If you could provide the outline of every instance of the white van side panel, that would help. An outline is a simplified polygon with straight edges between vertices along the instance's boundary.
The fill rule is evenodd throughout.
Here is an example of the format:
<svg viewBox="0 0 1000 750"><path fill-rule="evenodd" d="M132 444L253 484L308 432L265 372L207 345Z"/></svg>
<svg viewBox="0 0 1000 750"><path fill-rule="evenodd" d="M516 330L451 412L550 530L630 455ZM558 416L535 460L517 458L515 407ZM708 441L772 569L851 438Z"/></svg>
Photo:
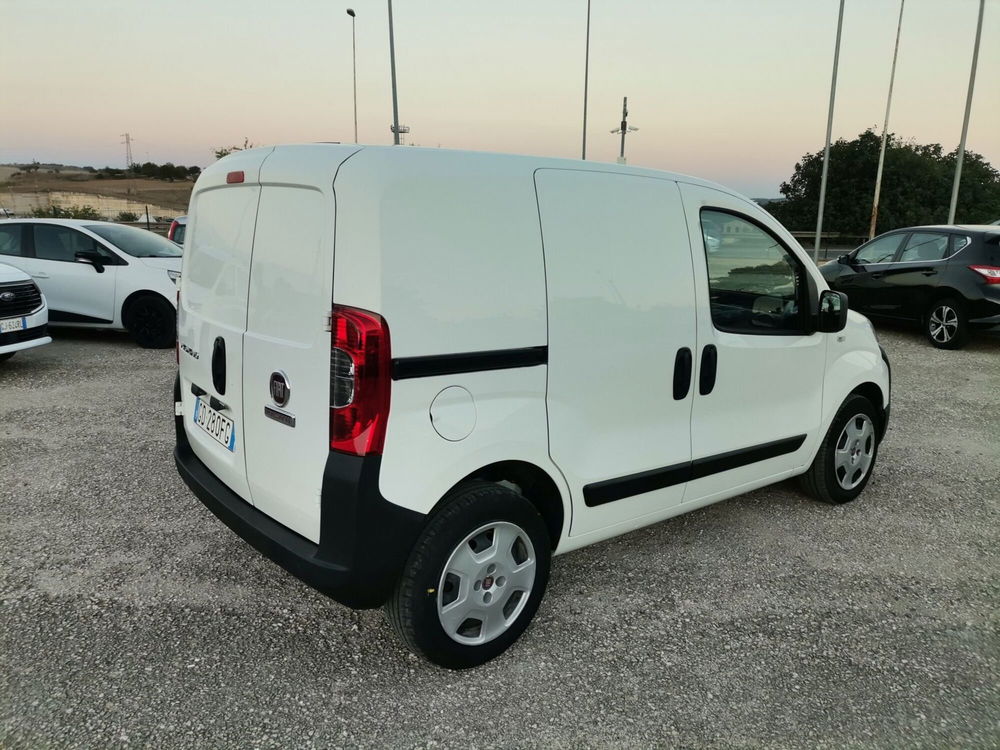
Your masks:
<svg viewBox="0 0 1000 750"><path fill-rule="evenodd" d="M334 301L380 313L389 325L393 358L538 346L546 343L544 271L530 160L483 154L413 149L365 149L343 164L335 184L338 212Z"/></svg>
<svg viewBox="0 0 1000 750"><path fill-rule="evenodd" d="M659 512L682 502L686 477L643 492L628 491L616 499L602 498L584 488L646 472L680 475L691 457L690 418L694 390L689 386L684 397L674 399L673 380L676 359L683 348L692 353L696 344L694 283L690 245L679 192L676 182L622 174L543 169L535 173L548 280L549 366L547 399L550 456L563 472L571 489L574 511L571 535L584 534Z"/></svg>
<svg viewBox="0 0 1000 750"><path fill-rule="evenodd" d="M393 359L537 347L546 345L544 269L532 174L535 160L456 152L401 149L364 149L342 165L336 180L337 224L333 301L378 313L388 322ZM534 367L397 380L392 383L390 412L380 473L380 490L387 500L419 512L428 512L451 486L475 470L500 460L522 460L543 468L558 482L558 474L548 459L545 408L545 367ZM430 408L435 396L448 386L461 386L471 394L473 431L460 440L445 440L433 427Z"/></svg>

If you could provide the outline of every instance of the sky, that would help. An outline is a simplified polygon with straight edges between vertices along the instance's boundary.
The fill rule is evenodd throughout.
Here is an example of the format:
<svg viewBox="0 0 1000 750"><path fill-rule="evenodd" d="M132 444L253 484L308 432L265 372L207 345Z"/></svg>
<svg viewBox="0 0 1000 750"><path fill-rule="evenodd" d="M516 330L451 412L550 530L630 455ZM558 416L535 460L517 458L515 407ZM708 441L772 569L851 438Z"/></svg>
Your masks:
<svg viewBox="0 0 1000 750"><path fill-rule="evenodd" d="M124 167L123 132L132 134L134 160L206 166L214 148L230 144L354 141L350 5L356 10L358 141L373 144L392 143L387 7L383 0L0 0L0 163L31 161ZM618 154L622 96L629 96L629 124L640 128L626 139L629 164L691 174L725 184L753 197L774 197L802 154L823 149L839 0L592 0L587 158L612 162ZM582 133L586 0L396 0L393 7L400 121L411 128L407 141L423 146L580 158ZM906 0L890 130L908 139L956 148L960 138L979 0ZM852 138L869 126L881 130L900 0L846 0L833 138ZM988 0L967 147L1000 166L1000 0Z"/></svg>

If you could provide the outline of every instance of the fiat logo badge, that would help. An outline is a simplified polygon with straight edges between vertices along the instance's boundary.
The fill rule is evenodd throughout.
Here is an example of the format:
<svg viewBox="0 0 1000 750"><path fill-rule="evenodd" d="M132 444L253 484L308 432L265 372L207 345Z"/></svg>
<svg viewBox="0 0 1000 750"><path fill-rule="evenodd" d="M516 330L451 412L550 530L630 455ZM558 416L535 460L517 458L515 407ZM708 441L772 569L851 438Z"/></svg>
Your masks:
<svg viewBox="0 0 1000 750"><path fill-rule="evenodd" d="M290 399L291 388L286 375L281 371L274 371L270 376L269 388L271 397L275 404L280 407L285 407Z"/></svg>

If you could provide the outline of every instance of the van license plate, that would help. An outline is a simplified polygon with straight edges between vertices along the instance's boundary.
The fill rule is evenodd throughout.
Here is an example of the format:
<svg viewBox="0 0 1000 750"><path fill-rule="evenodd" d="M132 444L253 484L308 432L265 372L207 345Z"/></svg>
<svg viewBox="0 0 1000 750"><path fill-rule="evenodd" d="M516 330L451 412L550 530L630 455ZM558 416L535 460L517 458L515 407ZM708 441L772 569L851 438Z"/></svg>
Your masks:
<svg viewBox="0 0 1000 750"><path fill-rule="evenodd" d="M234 451L235 441L235 435L234 422L208 406L201 398L196 398L193 419L194 423L210 436L230 451Z"/></svg>
<svg viewBox="0 0 1000 750"><path fill-rule="evenodd" d="M0 333L7 333L19 331L26 329L26 319L22 317L23 318L19 318L0 320Z"/></svg>

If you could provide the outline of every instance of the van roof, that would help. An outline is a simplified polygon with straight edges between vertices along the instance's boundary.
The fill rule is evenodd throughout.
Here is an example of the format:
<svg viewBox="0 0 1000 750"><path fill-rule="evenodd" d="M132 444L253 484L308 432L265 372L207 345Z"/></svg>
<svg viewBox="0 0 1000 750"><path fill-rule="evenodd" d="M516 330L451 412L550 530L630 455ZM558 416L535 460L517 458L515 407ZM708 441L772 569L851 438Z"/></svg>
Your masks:
<svg viewBox="0 0 1000 750"><path fill-rule="evenodd" d="M228 160L234 157L249 156L255 153L263 154L285 149L346 150L352 151L352 155L357 152L374 150L402 155L411 155L415 153L459 155L463 154L476 159L518 161L533 169L551 168L556 169L584 169L591 171L625 174L668 179L711 188L748 200L752 200L723 185L685 174L608 162L493 152L409 146L396 146L320 143L301 143L262 147L235 152L210 166L204 171L224 171Z"/></svg>

